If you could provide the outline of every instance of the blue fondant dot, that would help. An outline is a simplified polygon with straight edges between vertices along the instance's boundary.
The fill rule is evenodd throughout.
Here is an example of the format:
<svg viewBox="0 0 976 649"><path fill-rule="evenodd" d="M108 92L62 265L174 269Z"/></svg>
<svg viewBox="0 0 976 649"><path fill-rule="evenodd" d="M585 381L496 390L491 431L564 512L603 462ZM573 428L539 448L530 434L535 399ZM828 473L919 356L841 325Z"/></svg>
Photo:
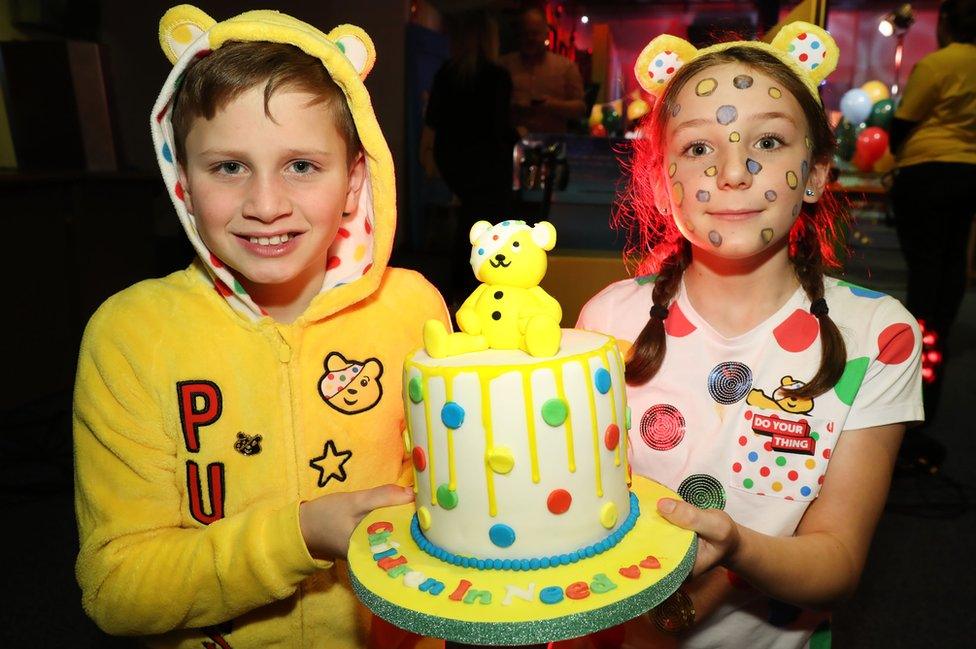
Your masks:
<svg viewBox="0 0 976 649"><path fill-rule="evenodd" d="M801 495L805 497L810 495L811 491L810 487L806 486L803 486L800 490Z"/></svg>
<svg viewBox="0 0 976 649"><path fill-rule="evenodd" d="M572 553L570 557L571 564L572 563L577 563L580 559L580 555L579 551L575 551L577 552Z"/></svg>
<svg viewBox="0 0 976 649"><path fill-rule="evenodd" d="M599 368L595 374L595 384L598 391L602 394L607 394L611 386L611 377L609 371L604 368Z"/></svg>
<svg viewBox="0 0 976 649"><path fill-rule="evenodd" d="M514 571L520 571L521 569L521 563L516 560L511 562L511 569Z"/></svg>
<svg viewBox="0 0 976 649"><path fill-rule="evenodd" d="M532 569L531 563L528 559L524 559L520 561L521 569L524 570L528 570Z"/></svg>
<svg viewBox="0 0 976 649"><path fill-rule="evenodd" d="M515 541L516 537L515 532L510 526L503 524L494 524L489 531L489 537L492 543L499 547L510 547Z"/></svg>
<svg viewBox="0 0 976 649"><path fill-rule="evenodd" d="M506 227L509 226L510 222L511 221L505 220L507 221L503 221L502 225Z"/></svg>
<svg viewBox="0 0 976 649"><path fill-rule="evenodd" d="M506 570L511 569L512 565L512 561L509 559L505 559L502 563L502 569Z"/></svg>
<svg viewBox="0 0 976 649"><path fill-rule="evenodd" d="M554 586L542 589L539 594L540 601L547 604L556 604L563 600L563 592L561 588Z"/></svg>
<svg viewBox="0 0 976 649"><path fill-rule="evenodd" d="M543 557L540 561L540 567L544 569L549 568L550 566L550 559L547 557Z"/></svg>
<svg viewBox="0 0 976 649"><path fill-rule="evenodd" d="M758 454L754 451L749 453L747 457L750 462L756 462L758 459Z"/></svg>
<svg viewBox="0 0 976 649"><path fill-rule="evenodd" d="M662 59L659 59L655 61L656 68L657 67L663 67L663 66L664 63Z"/></svg>
<svg viewBox="0 0 976 649"><path fill-rule="evenodd" d="M464 409L454 401L445 403L441 411L441 419L444 425L449 428L454 429L460 428L463 423L465 414Z"/></svg>
<svg viewBox="0 0 976 649"><path fill-rule="evenodd" d="M478 251L478 255L484 255L485 252L483 248L479 248Z"/></svg>
<svg viewBox="0 0 976 649"><path fill-rule="evenodd" d="M531 570L537 570L540 566L540 560L536 558L529 560L529 565Z"/></svg>
<svg viewBox="0 0 976 649"><path fill-rule="evenodd" d="M502 560L500 559L495 559L492 563L493 568L497 570L502 568Z"/></svg>
<svg viewBox="0 0 976 649"><path fill-rule="evenodd" d="M819 63L814 63L811 65L811 69L816 69L818 66L819 68Z"/></svg>
<svg viewBox="0 0 976 649"><path fill-rule="evenodd" d="M172 154L168 144L164 142L162 149L162 154L164 158L167 162L172 163L173 161Z"/></svg>
<svg viewBox="0 0 976 649"><path fill-rule="evenodd" d="M816 50L820 48L820 44L819 41L812 41L810 45L811 49L812 49Z"/></svg>
<svg viewBox="0 0 976 649"><path fill-rule="evenodd" d="M587 558L591 558L597 554L592 546L588 546L585 550L585 554Z"/></svg>
<svg viewBox="0 0 976 649"><path fill-rule="evenodd" d="M480 559L477 561L477 565L476 567L480 570L484 570L486 566L486 564L485 560Z"/></svg>

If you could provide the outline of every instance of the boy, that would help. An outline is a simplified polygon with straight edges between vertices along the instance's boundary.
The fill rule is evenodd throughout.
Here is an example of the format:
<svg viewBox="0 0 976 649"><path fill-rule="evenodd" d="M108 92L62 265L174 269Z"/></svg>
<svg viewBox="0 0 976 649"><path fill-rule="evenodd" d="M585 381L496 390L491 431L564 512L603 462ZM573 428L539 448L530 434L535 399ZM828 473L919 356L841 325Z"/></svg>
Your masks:
<svg viewBox="0 0 976 649"><path fill-rule="evenodd" d="M169 10L160 23L160 42L175 66L154 109L151 126L163 176L198 258L187 270L131 287L107 301L91 319L82 344L75 395L76 508L81 546L76 568L85 610L109 634L152 635L154 647L364 646L368 618L351 593L345 571L332 563L345 555L351 530L368 510L412 500L402 435L401 360L418 345L426 318L448 319L440 294L416 273L386 268L396 224L392 160L362 84L375 58L370 38L356 27L342 26L325 35L306 24L271 11L250 12L221 23L186 5Z"/></svg>

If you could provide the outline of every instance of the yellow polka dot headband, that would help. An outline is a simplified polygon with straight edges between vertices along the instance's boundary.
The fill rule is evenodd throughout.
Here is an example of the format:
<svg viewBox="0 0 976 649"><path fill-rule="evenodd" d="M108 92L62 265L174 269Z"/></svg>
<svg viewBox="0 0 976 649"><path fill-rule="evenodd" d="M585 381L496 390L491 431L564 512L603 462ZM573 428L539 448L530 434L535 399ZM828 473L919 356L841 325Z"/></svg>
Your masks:
<svg viewBox="0 0 976 649"><path fill-rule="evenodd" d="M816 99L820 100L817 87L836 67L840 51L828 32L818 26L802 21L786 24L778 33L771 43L756 41L736 41L717 44L699 50L684 39L666 34L654 38L641 52L635 65L635 76L644 90L653 95L660 96L679 68L697 57L735 47L748 47L762 50L772 55L789 67Z"/></svg>

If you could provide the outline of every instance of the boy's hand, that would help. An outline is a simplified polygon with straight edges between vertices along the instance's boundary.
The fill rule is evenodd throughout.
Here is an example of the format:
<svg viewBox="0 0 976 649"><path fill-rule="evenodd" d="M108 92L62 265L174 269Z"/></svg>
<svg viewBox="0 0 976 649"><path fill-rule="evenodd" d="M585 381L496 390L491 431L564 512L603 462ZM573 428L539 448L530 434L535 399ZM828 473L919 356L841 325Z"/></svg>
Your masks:
<svg viewBox="0 0 976 649"><path fill-rule="evenodd" d="M697 553L691 576L696 576L721 563L735 553L740 541L740 533L737 525L728 514L723 511L714 509L704 510L687 503L669 498L660 498L657 503L658 511L662 517L679 527L693 531L699 535Z"/></svg>
<svg viewBox="0 0 976 649"><path fill-rule="evenodd" d="M299 518L301 532L310 553L316 559L332 560L346 557L352 532L365 515L378 508L409 503L415 499L412 488L388 484L366 490L325 495L300 505Z"/></svg>

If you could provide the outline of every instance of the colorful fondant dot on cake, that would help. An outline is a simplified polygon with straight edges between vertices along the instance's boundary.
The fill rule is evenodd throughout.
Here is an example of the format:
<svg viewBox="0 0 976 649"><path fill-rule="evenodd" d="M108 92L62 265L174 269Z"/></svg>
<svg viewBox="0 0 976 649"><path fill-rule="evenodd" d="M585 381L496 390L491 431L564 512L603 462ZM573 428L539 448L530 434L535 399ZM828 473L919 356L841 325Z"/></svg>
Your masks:
<svg viewBox="0 0 976 649"><path fill-rule="evenodd" d="M486 461L491 470L500 474L506 474L510 472L514 466L515 461L513 452L508 446L495 446L490 448L486 452Z"/></svg>
<svg viewBox="0 0 976 649"><path fill-rule="evenodd" d="M628 405L625 410L625 424L628 431L632 428L632 412L630 406Z"/></svg>
<svg viewBox="0 0 976 649"><path fill-rule="evenodd" d="M616 505L612 502L607 502L602 507L600 513L600 521L603 526L608 529L613 528L616 523L618 516L618 511Z"/></svg>
<svg viewBox="0 0 976 649"><path fill-rule="evenodd" d="M417 519L421 529L426 531L430 528L431 522L431 515L429 510L425 506L421 506L417 508Z"/></svg>
<svg viewBox="0 0 976 649"><path fill-rule="evenodd" d="M458 503L458 497L456 491L452 489L446 484L441 484L437 489L437 503L445 509L450 510L455 508Z"/></svg>
<svg viewBox="0 0 976 649"><path fill-rule="evenodd" d="M601 367L595 373L595 384L598 391L602 394L606 394L609 392L611 385L611 376L608 370Z"/></svg>
<svg viewBox="0 0 976 649"><path fill-rule="evenodd" d="M489 538L494 545L504 548L510 546L515 542L516 536L515 532L510 526L503 524L494 524L489 531Z"/></svg>
<svg viewBox="0 0 976 649"><path fill-rule="evenodd" d="M417 446L412 449L412 458L415 469L419 472L425 471L427 465L427 461L425 452L421 447Z"/></svg>
<svg viewBox="0 0 976 649"><path fill-rule="evenodd" d="M423 389L420 377L416 377L411 378L408 384L408 393L410 400L414 403L420 403L423 399Z"/></svg>
<svg viewBox="0 0 976 649"><path fill-rule="evenodd" d="M454 429L460 428L464 420L464 409L458 404L454 402L448 402L443 407L441 411L441 419L444 425L449 428Z"/></svg>
<svg viewBox="0 0 976 649"><path fill-rule="evenodd" d="M544 421L549 425L555 427L562 425L565 421L568 415L568 407L565 401L557 398L546 400L542 407L542 416Z"/></svg>
<svg viewBox="0 0 976 649"><path fill-rule="evenodd" d="M605 433L604 442L607 449L612 451L616 449L619 443L620 435L619 427L615 424L610 423L608 426Z"/></svg>
<svg viewBox="0 0 976 649"><path fill-rule="evenodd" d="M572 501L572 497L570 493L563 489L556 489L551 492L547 499L547 507L550 512L557 515L565 513L570 508Z"/></svg>

